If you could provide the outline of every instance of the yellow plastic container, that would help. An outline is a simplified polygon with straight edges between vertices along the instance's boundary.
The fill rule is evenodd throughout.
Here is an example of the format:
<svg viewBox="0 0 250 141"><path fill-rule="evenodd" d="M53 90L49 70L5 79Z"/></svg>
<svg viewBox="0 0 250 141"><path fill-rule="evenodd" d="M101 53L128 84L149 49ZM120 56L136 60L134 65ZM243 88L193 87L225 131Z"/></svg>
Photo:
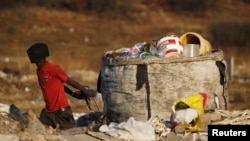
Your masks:
<svg viewBox="0 0 250 141"><path fill-rule="evenodd" d="M210 42L203 38L200 34L193 32L188 32L180 36L180 41L181 41L183 45L188 44L199 44L200 46L199 51L199 55L203 55L212 50L212 46L211 46Z"/></svg>

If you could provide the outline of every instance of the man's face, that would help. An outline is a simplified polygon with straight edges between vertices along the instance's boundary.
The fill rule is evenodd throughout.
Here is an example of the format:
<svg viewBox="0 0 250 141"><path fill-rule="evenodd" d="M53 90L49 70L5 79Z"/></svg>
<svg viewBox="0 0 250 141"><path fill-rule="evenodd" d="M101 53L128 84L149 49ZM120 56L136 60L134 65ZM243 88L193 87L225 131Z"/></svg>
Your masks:
<svg viewBox="0 0 250 141"><path fill-rule="evenodd" d="M37 67L37 68L41 68L43 65L45 61L45 59L43 59L39 60L39 61L35 63Z"/></svg>

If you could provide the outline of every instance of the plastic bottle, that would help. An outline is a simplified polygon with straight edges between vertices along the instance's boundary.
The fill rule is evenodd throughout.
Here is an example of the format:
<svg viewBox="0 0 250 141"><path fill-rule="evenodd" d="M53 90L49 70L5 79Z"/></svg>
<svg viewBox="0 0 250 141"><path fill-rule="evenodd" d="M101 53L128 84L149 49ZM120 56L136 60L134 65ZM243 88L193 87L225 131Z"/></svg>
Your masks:
<svg viewBox="0 0 250 141"><path fill-rule="evenodd" d="M150 55L156 56L157 54L157 48L155 47L150 47L149 52L152 54Z"/></svg>
<svg viewBox="0 0 250 141"><path fill-rule="evenodd" d="M144 59L147 58L151 57L153 55L149 52L144 52L140 54L140 58Z"/></svg>
<svg viewBox="0 0 250 141"><path fill-rule="evenodd" d="M124 56L131 56L131 50L129 48L127 49L123 52L124 54Z"/></svg>
<svg viewBox="0 0 250 141"><path fill-rule="evenodd" d="M158 48L156 54L156 56L164 57L165 56L164 49L162 48Z"/></svg>
<svg viewBox="0 0 250 141"><path fill-rule="evenodd" d="M142 52L144 48L144 45L147 43L145 42L139 42L141 43L136 43L135 46L139 48L140 52Z"/></svg>
<svg viewBox="0 0 250 141"><path fill-rule="evenodd" d="M136 43L132 48L131 46L130 52L132 57L138 57L141 52L142 52L143 48L144 48L145 42L141 42L143 43Z"/></svg>

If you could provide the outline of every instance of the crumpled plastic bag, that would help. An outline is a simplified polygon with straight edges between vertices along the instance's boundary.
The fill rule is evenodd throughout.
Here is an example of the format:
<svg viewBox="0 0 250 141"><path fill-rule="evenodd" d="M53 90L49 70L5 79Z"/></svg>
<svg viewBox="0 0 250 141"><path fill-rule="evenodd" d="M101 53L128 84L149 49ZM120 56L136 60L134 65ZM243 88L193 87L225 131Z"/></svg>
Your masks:
<svg viewBox="0 0 250 141"><path fill-rule="evenodd" d="M112 122L108 125L102 125L99 129L100 132L103 132L115 138L120 139L134 141L154 141L155 139L155 135L154 128L148 123L140 121L137 121L133 118L135 117L131 117L126 121L128 122L123 122L119 124L117 123Z"/></svg>
<svg viewBox="0 0 250 141"><path fill-rule="evenodd" d="M197 109L190 108L186 108L188 109L179 110L175 112L174 117L175 115L174 120L174 122L184 124L190 124L194 119L198 118L199 115L198 114L196 110Z"/></svg>

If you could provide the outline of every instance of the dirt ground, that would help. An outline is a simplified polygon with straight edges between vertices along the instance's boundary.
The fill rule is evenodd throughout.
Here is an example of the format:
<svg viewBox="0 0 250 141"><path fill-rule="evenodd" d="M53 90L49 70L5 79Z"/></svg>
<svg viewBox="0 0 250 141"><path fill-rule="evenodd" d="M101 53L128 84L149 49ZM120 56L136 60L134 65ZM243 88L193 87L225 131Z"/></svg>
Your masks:
<svg viewBox="0 0 250 141"><path fill-rule="evenodd" d="M38 116L40 111L44 105L40 89L37 83L35 73L35 66L30 64L26 55L26 49L32 43L38 41L45 41L52 47L50 60L60 64L73 78L82 83L90 86L96 88L97 79L101 63L101 57L104 52L113 49L132 46L134 43L144 41L151 41L156 38L166 34L166 33L176 31L178 35L187 31L199 31L206 37L206 25L213 20L221 18L224 19L231 18L248 19L250 6L239 3L235 4L231 1L222 10L225 14L221 16L215 12L208 13L208 15L205 19L200 17L191 20L186 16L179 16L173 13L166 13L160 10L156 12L151 10L147 10L136 15L142 17L133 22L126 20L118 20L110 21L107 19L103 19L97 15L92 16L66 11L46 10L45 8L35 7L31 8L25 7L21 7L17 9L2 9L0 12L0 65L0 103L9 105L14 103L22 111L27 111L31 109ZM244 110L250 108L250 103L248 102L250 90L250 75L249 62L244 62L241 60L247 60L248 56L236 56L235 71L237 74L232 82L228 86L229 99L230 105L229 110ZM52 135L54 130L49 130L46 138L31 134L24 132L24 127L15 121L11 120L7 115L0 115L0 134L10 133L19 134L25 140L32 140L35 138L38 140L58 140ZM73 112L82 113L88 112L85 102L69 97ZM225 53L227 58L234 55L232 52L225 48ZM99 95L97 102L101 110L103 105L102 100ZM138 8L142 11L146 9L146 5L138 5ZM96 108L93 102L92 107Z"/></svg>

